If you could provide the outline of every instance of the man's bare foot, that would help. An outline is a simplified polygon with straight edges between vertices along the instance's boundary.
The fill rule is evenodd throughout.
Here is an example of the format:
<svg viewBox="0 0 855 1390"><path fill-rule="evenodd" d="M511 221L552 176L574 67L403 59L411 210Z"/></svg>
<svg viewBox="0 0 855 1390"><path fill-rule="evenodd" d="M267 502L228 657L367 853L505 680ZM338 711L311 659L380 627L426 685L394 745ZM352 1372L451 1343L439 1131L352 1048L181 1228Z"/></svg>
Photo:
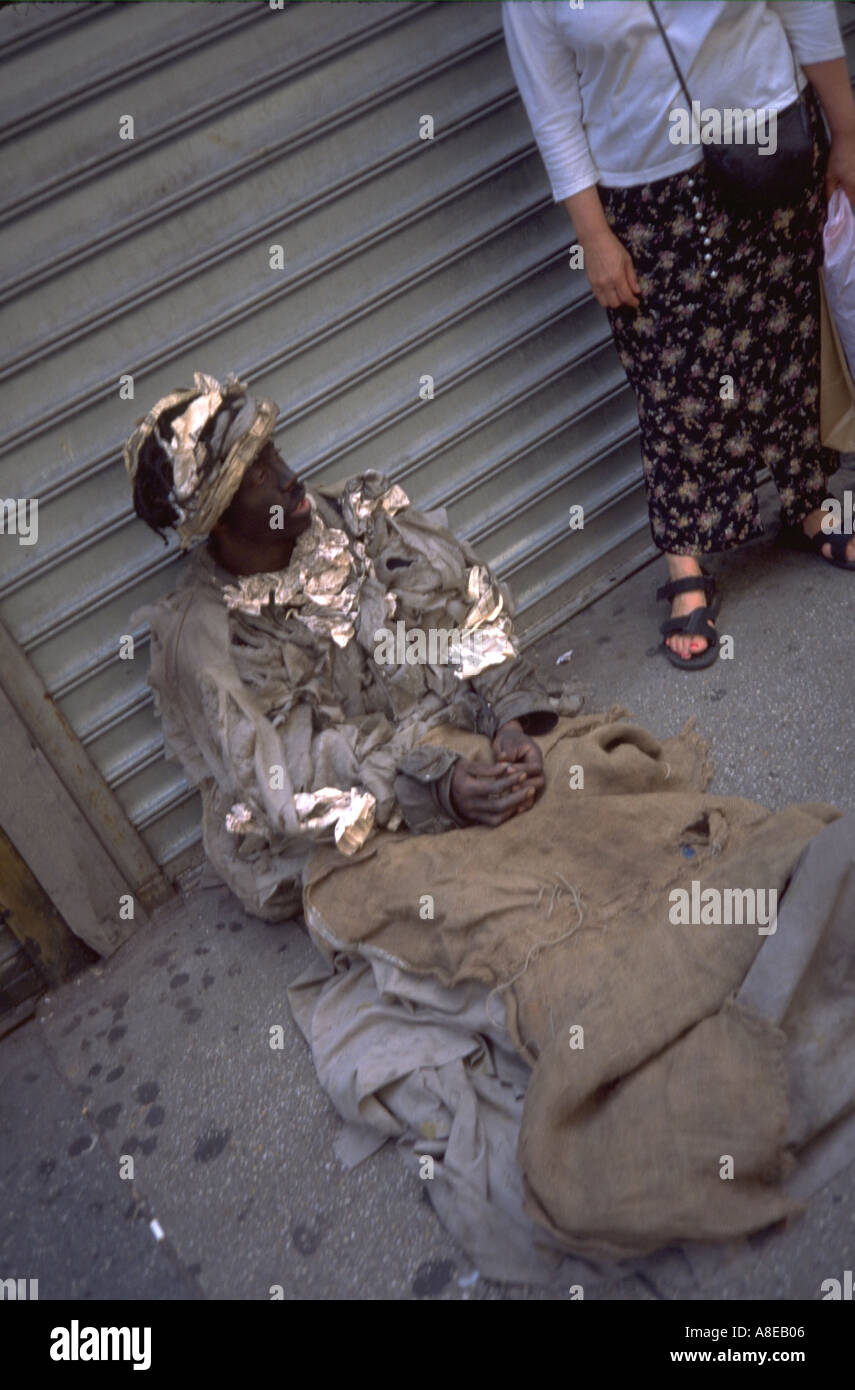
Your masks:
<svg viewBox="0 0 855 1390"><path fill-rule="evenodd" d="M669 634L665 639L666 645L684 660L688 660L693 656L705 651L709 645L706 637L675 634ZM708 601L704 588L699 588L676 596L672 601L671 617L676 618L686 616L696 609L707 606ZM702 574L697 558L689 556L666 555L670 581Z"/></svg>
<svg viewBox="0 0 855 1390"><path fill-rule="evenodd" d="M812 538L822 529L821 524L829 513L820 508L811 512L802 522L802 528L806 535ZM848 541L846 549L846 559L850 562L855 562L855 534ZM830 544L826 544L821 547L821 553L825 558L830 560L832 555Z"/></svg>

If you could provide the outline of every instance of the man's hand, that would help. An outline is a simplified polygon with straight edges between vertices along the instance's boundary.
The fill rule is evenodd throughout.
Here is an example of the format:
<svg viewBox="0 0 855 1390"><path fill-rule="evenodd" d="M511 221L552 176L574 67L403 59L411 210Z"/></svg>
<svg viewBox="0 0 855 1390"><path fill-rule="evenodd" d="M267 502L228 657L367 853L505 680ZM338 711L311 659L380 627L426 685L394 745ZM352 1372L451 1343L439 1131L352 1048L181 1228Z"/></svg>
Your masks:
<svg viewBox="0 0 855 1390"><path fill-rule="evenodd" d="M534 787L536 791L542 789L545 784L541 751L536 742L525 734L519 721L512 720L501 726L492 742L493 750L498 760L519 766L525 771L528 785Z"/></svg>
<svg viewBox="0 0 855 1390"><path fill-rule="evenodd" d="M518 720L512 720L501 726L491 744L498 761L493 764L478 763L465 759L458 759L452 776L451 791L452 804L459 815L469 821L494 826L530 808L545 785L542 758L538 745L524 733Z"/></svg>
<svg viewBox="0 0 855 1390"><path fill-rule="evenodd" d="M533 804L537 789L535 781L529 778L522 765L509 765L504 762L485 764L461 758L455 763L450 790L452 804L458 814L467 821L492 826L498 825Z"/></svg>

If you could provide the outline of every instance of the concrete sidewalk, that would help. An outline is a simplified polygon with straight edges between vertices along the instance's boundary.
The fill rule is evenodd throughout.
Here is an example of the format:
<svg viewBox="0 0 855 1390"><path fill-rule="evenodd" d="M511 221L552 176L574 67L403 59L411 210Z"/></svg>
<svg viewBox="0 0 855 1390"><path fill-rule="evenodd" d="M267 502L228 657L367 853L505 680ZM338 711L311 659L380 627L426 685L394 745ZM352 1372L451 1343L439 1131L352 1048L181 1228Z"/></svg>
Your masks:
<svg viewBox="0 0 855 1390"><path fill-rule="evenodd" d="M284 989L313 959L314 949L298 925L273 926L245 916L226 889L196 890L105 961L46 1000L37 1018L0 1043L0 1176L4 1194L0 1252L0 1277L38 1278L40 1298L270 1298L271 1286L281 1285L285 1298L404 1299L567 1298L567 1290L494 1285L479 1277L435 1217L421 1184L389 1146L351 1172L342 1171L332 1151L340 1121L318 1085L306 1046L290 1017ZM663 561L647 567L541 642L531 653L546 680L569 679L589 710L619 702L660 737L675 733L692 714L713 748L716 789L779 807L790 801L827 801L855 810L851 753L855 704L852 629L855 612L855 577L805 555L778 552L766 539L710 564L724 595L718 630L733 637L734 659L693 674L676 671L655 648L666 606L655 604L654 590L665 578ZM746 1243L712 1280L678 1254L663 1254L642 1277L629 1272L585 1287L585 1298L819 1298L821 1281L851 1267L855 1243L855 1165L820 1193L793 1226ZM283 1051L269 1049L269 1027L278 1022L286 1031ZM120 1154L134 1156L134 1178L120 1178ZM836 492L855 481L850 470L835 480ZM556 657L570 648L570 661L556 667Z"/></svg>

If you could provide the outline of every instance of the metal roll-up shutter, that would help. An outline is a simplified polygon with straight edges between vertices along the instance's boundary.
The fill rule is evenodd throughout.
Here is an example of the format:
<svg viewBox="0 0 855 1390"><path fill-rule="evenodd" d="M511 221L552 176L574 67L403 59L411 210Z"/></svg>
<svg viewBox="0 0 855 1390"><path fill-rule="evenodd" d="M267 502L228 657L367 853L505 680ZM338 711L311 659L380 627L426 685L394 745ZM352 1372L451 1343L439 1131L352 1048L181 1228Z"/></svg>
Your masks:
<svg viewBox="0 0 855 1390"><path fill-rule="evenodd" d="M23 948L2 920L0 920L0 1037L31 1016L39 999L45 991L45 985Z"/></svg>
<svg viewBox="0 0 855 1390"><path fill-rule="evenodd" d="M0 12L0 130L6 174L0 218L2 345L0 349L0 498L39 499L37 544L0 535L0 616L156 860L174 872L199 842L199 800L164 754L147 684L147 635L130 614L174 585L180 561L132 513L120 444L155 399L202 369L220 377L233 370L282 406L276 441L287 460L310 483L377 467L399 481L417 505L447 504L451 521L512 584L524 633L539 634L651 554L641 479L635 402L583 273L568 269L571 224L552 198L507 61L498 3L297 3L276 10L262 0L244 3L15 5ZM585 530L568 530L568 508L584 506ZM120 637L135 636L135 660L120 660ZM120 398L119 379L133 377L134 400ZM271 269L272 246L283 247L284 268ZM420 382L433 378L434 399L420 398ZM433 118L433 139L419 138L425 115ZM119 138L126 117L133 118L133 139Z"/></svg>

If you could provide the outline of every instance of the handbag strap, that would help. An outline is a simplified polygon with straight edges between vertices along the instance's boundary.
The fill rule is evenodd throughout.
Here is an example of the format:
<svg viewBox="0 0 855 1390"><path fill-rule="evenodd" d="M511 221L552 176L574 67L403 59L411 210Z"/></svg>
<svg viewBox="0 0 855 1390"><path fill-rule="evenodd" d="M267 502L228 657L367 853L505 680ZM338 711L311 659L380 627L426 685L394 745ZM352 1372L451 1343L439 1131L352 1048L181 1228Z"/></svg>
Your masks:
<svg viewBox="0 0 855 1390"><path fill-rule="evenodd" d="M690 113L692 108L692 102L681 70L676 60L672 47L655 6L652 0L648 0L648 5L667 49L671 61L679 80L686 98Z"/></svg>
<svg viewBox="0 0 855 1390"><path fill-rule="evenodd" d="M648 0L648 5L667 49L671 61L677 75L688 104L688 108L691 113L692 101L681 70L676 59L670 42L660 17L652 0ZM797 95L797 99L801 100L802 94L799 90L797 69L794 54L788 38L785 33L789 53L792 61Z"/></svg>

